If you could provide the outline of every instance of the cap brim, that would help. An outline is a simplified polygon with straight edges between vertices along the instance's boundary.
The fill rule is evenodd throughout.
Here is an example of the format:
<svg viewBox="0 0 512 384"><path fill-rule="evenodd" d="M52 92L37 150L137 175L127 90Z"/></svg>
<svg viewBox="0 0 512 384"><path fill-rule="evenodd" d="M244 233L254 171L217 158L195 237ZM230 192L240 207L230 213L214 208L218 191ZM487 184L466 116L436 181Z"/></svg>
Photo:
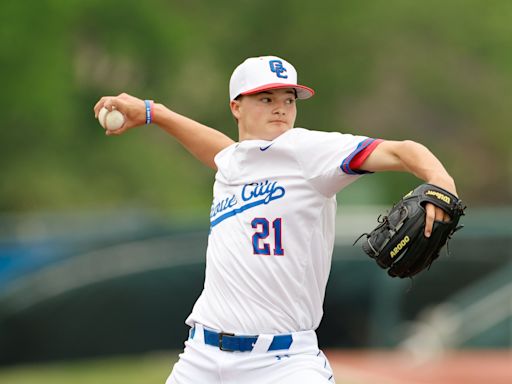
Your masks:
<svg viewBox="0 0 512 384"><path fill-rule="evenodd" d="M246 91L240 94L243 95L249 95L259 93L268 90L276 89L291 88L295 89L297 92L297 97L300 99L307 99L311 97L315 94L314 90L308 87L301 85L296 84L276 83L268 84L263 86Z"/></svg>

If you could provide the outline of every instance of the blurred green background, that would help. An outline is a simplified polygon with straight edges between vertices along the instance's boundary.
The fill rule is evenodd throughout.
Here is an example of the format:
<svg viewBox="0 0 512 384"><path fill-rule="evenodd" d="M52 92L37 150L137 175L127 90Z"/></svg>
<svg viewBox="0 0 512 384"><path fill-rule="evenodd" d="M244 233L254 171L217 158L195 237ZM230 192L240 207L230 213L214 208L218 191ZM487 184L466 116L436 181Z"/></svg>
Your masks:
<svg viewBox="0 0 512 384"><path fill-rule="evenodd" d="M161 102L179 112L212 126L237 139L237 130L228 108L228 81L234 67L249 56L273 54L286 58L297 67L300 81L316 89L316 97L299 105L298 126L320 130L334 130L399 140L409 138L422 142L441 158L456 180L461 194L471 205L511 203L512 170L510 93L512 78L512 3L506 0L358 1L177 1L24 1L3 1L0 8L2 83L0 110L3 117L0 141L3 182L0 191L0 209L5 212L118 208L136 205L172 212L178 210L204 212L209 206L213 175L156 127L142 128L120 137L106 139L91 110L101 96L126 92ZM411 180L387 176L377 179L383 189L364 194L364 202L389 202L402 194L402 184L409 186ZM364 186L355 185L346 197L359 196Z"/></svg>
<svg viewBox="0 0 512 384"><path fill-rule="evenodd" d="M338 240L326 300L326 316L319 330L320 341L332 347L397 346L404 331L393 328L385 338L376 331L381 321L389 325L414 320L425 307L444 303L471 303L490 286L502 292L512 278L510 249L512 212L511 90L512 78L512 2L507 0L443 0L239 1L155 0L137 1L7 0L0 2L1 117L0 144L0 364L141 353L146 351L180 349L187 332L183 322L202 287L209 210L214 175L156 126L141 127L118 137L106 137L91 109L101 96L126 92L142 98L150 98L237 139L237 130L228 108L228 81L233 69L247 57L270 54L283 57L297 67L300 82L315 89L315 97L299 104L297 126L398 140L411 139L423 143L438 156L455 179L459 193L469 207L465 229L454 243L455 256L409 284L389 279L343 236ZM349 205L388 205L419 182L413 176L392 173L367 176L343 191L338 200ZM475 339L459 336L458 345L510 347L510 315L486 336ZM35 379L3 377L0 369L0 383L40 382ZM376 215L372 212L362 228L374 225ZM360 211L348 212L348 218L361 218ZM327 336L332 329L339 333L334 339ZM384 298L395 304L382 307Z"/></svg>

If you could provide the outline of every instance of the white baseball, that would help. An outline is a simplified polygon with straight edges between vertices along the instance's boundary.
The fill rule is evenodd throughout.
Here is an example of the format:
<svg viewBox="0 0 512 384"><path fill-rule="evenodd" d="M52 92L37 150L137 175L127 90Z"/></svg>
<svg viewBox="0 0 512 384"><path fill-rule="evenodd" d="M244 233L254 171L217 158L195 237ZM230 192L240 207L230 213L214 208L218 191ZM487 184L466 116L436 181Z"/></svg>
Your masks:
<svg viewBox="0 0 512 384"><path fill-rule="evenodd" d="M125 119L123 114L117 110L108 111L104 106L99 112L98 119L103 128L110 130L116 130L122 127L125 122Z"/></svg>
<svg viewBox="0 0 512 384"><path fill-rule="evenodd" d="M106 114L110 111L104 107L102 107L99 112L97 117L100 124L104 129L105 127L105 120Z"/></svg>

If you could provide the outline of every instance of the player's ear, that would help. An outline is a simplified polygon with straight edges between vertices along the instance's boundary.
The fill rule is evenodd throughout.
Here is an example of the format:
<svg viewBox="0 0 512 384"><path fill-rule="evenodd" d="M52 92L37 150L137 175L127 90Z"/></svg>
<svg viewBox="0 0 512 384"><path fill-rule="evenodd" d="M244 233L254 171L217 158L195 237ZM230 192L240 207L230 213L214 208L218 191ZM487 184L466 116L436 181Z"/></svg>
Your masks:
<svg viewBox="0 0 512 384"><path fill-rule="evenodd" d="M240 101L238 100L232 100L230 103L231 112L237 121L240 117Z"/></svg>

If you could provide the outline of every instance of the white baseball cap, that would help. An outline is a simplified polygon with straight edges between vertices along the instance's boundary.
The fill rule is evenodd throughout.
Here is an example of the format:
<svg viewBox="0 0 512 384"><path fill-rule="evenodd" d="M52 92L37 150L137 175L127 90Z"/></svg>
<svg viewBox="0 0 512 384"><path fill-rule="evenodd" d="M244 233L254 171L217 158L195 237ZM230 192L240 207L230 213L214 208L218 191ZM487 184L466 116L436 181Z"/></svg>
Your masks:
<svg viewBox="0 0 512 384"><path fill-rule="evenodd" d="M276 56L263 56L261 57L255 57L247 59L235 69L231 77L229 87L230 95L230 99L233 100L240 95L246 95L253 94L272 89L289 88L295 88L298 99L306 99L314 96L314 90L306 86L297 84L297 73L294 67L288 62Z"/></svg>

